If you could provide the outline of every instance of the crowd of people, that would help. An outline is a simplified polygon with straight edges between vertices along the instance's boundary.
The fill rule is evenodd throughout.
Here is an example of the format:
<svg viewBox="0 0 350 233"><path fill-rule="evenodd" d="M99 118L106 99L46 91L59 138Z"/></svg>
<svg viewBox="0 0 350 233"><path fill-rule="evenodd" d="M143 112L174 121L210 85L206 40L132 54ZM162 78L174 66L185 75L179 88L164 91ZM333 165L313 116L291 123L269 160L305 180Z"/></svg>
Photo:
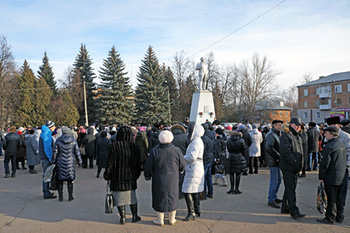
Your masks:
<svg viewBox="0 0 350 233"><path fill-rule="evenodd" d="M326 123L317 125L314 121L304 125L299 118L291 118L290 123L276 119L270 124L236 124L223 127L217 119L212 123L208 121L202 124L186 121L171 125L163 126L157 123L146 126L102 126L89 126L56 127L54 122L48 121L40 127L9 127L5 132L0 129L0 145L4 150L4 160L5 178L16 178L16 170L29 168L29 174L37 174L35 166L41 164L44 173L54 163L57 168L58 196L59 202L63 201L63 183L67 183L69 201L73 201L73 186L76 165L92 169L96 163L97 167L96 177L99 178L103 168L103 178L107 180L120 216L120 224L126 224L126 206L129 205L132 213L132 223L142 220L138 213L137 198L136 194L137 182L143 169L145 179L152 181L152 206L158 215L153 224L164 226L164 214L168 213L170 225L175 225L177 208L180 199L185 198L188 212L183 221L192 221L201 216L200 201L209 198L214 198L214 185L228 186L227 175L229 179L228 195L238 195L245 191L240 189L241 175L259 174L259 167L269 167L270 176L267 205L280 210L281 214L289 214L294 220L304 217L297 206L296 189L298 178L306 177L308 171L319 170L319 180L324 183L328 201L325 218L316 220L326 224L342 223L344 219L344 209L347 192L350 158L350 133L349 120L331 116ZM58 198L51 190L43 175L42 189L44 199L53 199ZM282 198L276 197L283 178L285 191Z"/></svg>

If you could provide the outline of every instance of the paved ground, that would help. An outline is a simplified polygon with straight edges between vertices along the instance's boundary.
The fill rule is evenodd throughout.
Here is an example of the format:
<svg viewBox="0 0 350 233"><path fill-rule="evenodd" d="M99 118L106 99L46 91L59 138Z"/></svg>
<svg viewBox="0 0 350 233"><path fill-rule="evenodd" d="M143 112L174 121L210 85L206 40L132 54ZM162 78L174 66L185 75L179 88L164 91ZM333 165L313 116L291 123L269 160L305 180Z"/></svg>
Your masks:
<svg viewBox="0 0 350 233"><path fill-rule="evenodd" d="M317 171L308 173L306 178L299 179L297 191L297 202L301 212L307 214L306 218L299 220L292 220L289 215L283 215L277 210L267 206L267 195L269 176L269 171L265 168L261 169L258 175L254 174L242 178L241 184L242 195L226 195L227 187L214 186L214 198L201 202L202 216L194 222L182 222L186 214L185 200L181 199L177 215L178 222L173 226L166 224L163 228L152 224L155 214L151 206L150 182L144 180L143 174L138 182L137 196L139 203L139 213L142 219L139 223L131 223L130 209L127 207L127 223L123 226L119 224L119 216L115 214L104 214L104 203L106 184L103 178L95 178L96 168L88 169L76 168L77 178L74 185L74 191L75 201L67 202L67 188L64 186L64 200L61 204L57 199L51 200L42 200L41 183L42 170L38 167L38 174L34 175L28 173L28 170L19 170L16 178L3 179L3 157L0 157L0 233L15 232L51 232L149 232L270 232L345 232L350 233L350 218L346 218L343 224L338 224L330 226L317 223L316 218L322 218L316 208ZM349 191L345 216L350 217ZM279 194L280 198L284 189L282 184Z"/></svg>

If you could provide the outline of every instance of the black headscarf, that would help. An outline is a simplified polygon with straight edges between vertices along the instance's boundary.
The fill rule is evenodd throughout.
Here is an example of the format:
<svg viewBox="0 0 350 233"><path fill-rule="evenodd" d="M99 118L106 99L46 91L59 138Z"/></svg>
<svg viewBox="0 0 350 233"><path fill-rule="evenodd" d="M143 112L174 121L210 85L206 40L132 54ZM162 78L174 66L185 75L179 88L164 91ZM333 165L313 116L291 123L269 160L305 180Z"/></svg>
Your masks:
<svg viewBox="0 0 350 233"><path fill-rule="evenodd" d="M188 142L191 142L191 139L193 134L195 123L195 121L194 123L193 121L189 123L187 129L188 135L187 140L188 138Z"/></svg>

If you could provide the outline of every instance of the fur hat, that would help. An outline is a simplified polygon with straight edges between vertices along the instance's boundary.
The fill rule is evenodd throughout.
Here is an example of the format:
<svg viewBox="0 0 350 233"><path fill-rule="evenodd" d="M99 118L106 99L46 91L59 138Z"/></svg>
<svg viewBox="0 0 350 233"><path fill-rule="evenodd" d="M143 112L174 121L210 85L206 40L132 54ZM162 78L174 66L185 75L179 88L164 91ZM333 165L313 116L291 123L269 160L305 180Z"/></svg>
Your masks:
<svg viewBox="0 0 350 233"><path fill-rule="evenodd" d="M162 131L159 135L159 139L160 143L164 144L168 144L172 142L174 138L174 137L171 131L167 130Z"/></svg>
<svg viewBox="0 0 350 233"><path fill-rule="evenodd" d="M292 125L292 123L296 125L301 125L302 123L301 124L301 119L299 118L291 118L290 122Z"/></svg>
<svg viewBox="0 0 350 233"><path fill-rule="evenodd" d="M222 135L224 132L225 131L221 128L217 128L216 131L217 134Z"/></svg>
<svg viewBox="0 0 350 233"><path fill-rule="evenodd" d="M314 122L309 122L309 127L316 127L316 123Z"/></svg>
<svg viewBox="0 0 350 233"><path fill-rule="evenodd" d="M350 122L349 119L343 118L345 119L342 119L340 123L344 126L349 125Z"/></svg>
<svg viewBox="0 0 350 233"><path fill-rule="evenodd" d="M238 129L238 131L242 131L246 129L247 127L243 124L241 124Z"/></svg>
<svg viewBox="0 0 350 233"><path fill-rule="evenodd" d="M71 129L67 127L62 127L62 134L67 134L72 135L73 133Z"/></svg>
<svg viewBox="0 0 350 233"><path fill-rule="evenodd" d="M332 133L337 133L338 132L338 128L334 126L330 126L325 129L324 130L324 131L328 131Z"/></svg>
<svg viewBox="0 0 350 233"><path fill-rule="evenodd" d="M338 116L333 117L327 118L327 124L329 125L340 124L340 117Z"/></svg>

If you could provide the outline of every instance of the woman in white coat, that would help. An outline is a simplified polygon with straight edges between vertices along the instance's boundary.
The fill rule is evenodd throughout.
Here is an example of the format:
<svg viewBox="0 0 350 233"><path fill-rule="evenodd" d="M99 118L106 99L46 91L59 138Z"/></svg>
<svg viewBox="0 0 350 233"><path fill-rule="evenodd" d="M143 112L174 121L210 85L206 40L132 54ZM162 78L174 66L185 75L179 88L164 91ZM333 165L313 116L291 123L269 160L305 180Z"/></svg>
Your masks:
<svg viewBox="0 0 350 233"><path fill-rule="evenodd" d="M204 146L203 142L201 138L204 134L204 127L194 122L190 122L188 126L188 140L190 143L186 151L186 155L184 157L187 163L185 170L185 175L182 190L184 194L188 210L188 214L184 221L188 221L195 220L196 216L200 217L200 210L199 193L204 190L204 169L203 160Z"/></svg>
<svg viewBox="0 0 350 233"><path fill-rule="evenodd" d="M251 146L249 148L249 161L250 159L249 166L249 173L252 174L253 174L253 165L254 167L254 173L257 174L258 174L258 160L261 154L260 146L263 140L262 135L258 130L256 124L253 124L252 128L253 128L251 132L249 132L252 142Z"/></svg>

